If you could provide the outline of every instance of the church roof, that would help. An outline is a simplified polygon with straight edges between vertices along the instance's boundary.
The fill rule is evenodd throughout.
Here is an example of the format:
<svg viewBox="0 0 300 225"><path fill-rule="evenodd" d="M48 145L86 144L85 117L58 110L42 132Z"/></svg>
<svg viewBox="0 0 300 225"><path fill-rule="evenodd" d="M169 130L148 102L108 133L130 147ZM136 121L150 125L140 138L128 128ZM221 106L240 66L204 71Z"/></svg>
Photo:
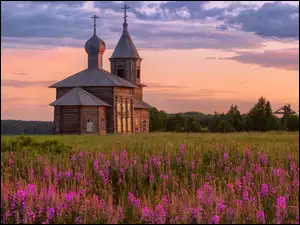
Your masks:
<svg viewBox="0 0 300 225"><path fill-rule="evenodd" d="M110 106L110 105L88 92L78 87L76 87L72 89L64 95L55 101L50 104L52 106Z"/></svg>
<svg viewBox="0 0 300 225"><path fill-rule="evenodd" d="M105 70L98 68L95 68L91 69L86 69L69 77L50 86L50 88L68 87L91 86L104 86L111 87L115 86L126 87L135 88L136 86L129 82L113 74L112 74Z"/></svg>
<svg viewBox="0 0 300 225"><path fill-rule="evenodd" d="M124 30L114 51L111 58L133 58L140 59L140 57L136 48L132 40L128 31L127 24L125 21L123 25L124 26Z"/></svg>
<svg viewBox="0 0 300 225"><path fill-rule="evenodd" d="M151 107L153 106L151 106L145 102L141 100L138 100L134 99L134 108L147 109L153 108Z"/></svg>

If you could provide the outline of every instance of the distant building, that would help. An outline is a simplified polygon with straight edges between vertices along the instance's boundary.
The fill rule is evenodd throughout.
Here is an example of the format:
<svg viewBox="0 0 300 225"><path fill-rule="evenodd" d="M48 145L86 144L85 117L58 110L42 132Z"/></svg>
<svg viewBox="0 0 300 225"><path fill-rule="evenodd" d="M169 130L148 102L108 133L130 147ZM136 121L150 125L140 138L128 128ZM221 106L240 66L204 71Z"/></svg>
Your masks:
<svg viewBox="0 0 300 225"><path fill-rule="evenodd" d="M128 31L128 25L126 19L126 4L123 28L123 32L117 45L110 59L111 73L102 68L103 63L102 59L105 48L105 43L96 34L96 24L94 23L94 35L85 43L85 49L88 55L88 68L50 86L50 88L56 88L56 100L50 104L54 109L54 120L55 134L95 134L118 133L134 133L149 132L149 110L152 107L143 101L143 87L147 86L141 83L141 59L135 47ZM94 15L94 21L97 17Z"/></svg>

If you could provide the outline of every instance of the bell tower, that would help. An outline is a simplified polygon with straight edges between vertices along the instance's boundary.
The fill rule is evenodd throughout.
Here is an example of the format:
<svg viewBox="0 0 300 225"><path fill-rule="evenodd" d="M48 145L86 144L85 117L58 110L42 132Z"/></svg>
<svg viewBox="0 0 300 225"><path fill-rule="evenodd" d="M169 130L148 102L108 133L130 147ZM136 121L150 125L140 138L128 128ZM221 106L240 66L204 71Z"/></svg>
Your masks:
<svg viewBox="0 0 300 225"><path fill-rule="evenodd" d="M139 55L137 50L132 40L128 31L127 14L127 10L129 7L125 4L123 8L124 12L123 32L115 49L110 59L111 67L111 73L112 73L130 82L135 85L139 86L141 79L141 63L142 59Z"/></svg>

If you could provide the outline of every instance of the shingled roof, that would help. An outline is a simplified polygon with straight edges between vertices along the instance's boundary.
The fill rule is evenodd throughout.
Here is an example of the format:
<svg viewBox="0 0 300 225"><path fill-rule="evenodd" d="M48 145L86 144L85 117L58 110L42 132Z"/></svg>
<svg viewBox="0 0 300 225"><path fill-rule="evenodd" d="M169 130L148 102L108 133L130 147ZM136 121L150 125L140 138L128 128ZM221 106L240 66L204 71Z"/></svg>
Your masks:
<svg viewBox="0 0 300 225"><path fill-rule="evenodd" d="M124 28L123 32L115 49L113 53L111 58L131 58L140 59L140 57L136 48L131 38L127 28L127 23L125 23L123 24Z"/></svg>
<svg viewBox="0 0 300 225"><path fill-rule="evenodd" d="M103 69L98 68L94 68L92 69L86 69L69 77L50 86L50 88L71 87L77 87L82 86L80 87L89 86L107 86L111 87L115 86L126 87L135 88L136 86L129 82Z"/></svg>
<svg viewBox="0 0 300 225"><path fill-rule="evenodd" d="M110 106L110 105L88 92L82 89L82 88L77 87L72 89L64 95L49 105L54 106Z"/></svg>
<svg viewBox="0 0 300 225"><path fill-rule="evenodd" d="M151 106L145 102L141 100L136 100L135 98L134 103L134 108L141 109L149 109L153 107Z"/></svg>

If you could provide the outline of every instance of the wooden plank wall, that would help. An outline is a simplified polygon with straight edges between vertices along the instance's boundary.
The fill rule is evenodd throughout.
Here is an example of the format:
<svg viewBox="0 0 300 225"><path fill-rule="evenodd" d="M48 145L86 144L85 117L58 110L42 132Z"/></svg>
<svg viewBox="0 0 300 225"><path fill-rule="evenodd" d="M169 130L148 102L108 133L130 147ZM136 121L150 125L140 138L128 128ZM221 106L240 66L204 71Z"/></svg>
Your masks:
<svg viewBox="0 0 300 225"><path fill-rule="evenodd" d="M60 98L61 97L71 90L73 88L66 87L68 88L56 88L56 99Z"/></svg>
<svg viewBox="0 0 300 225"><path fill-rule="evenodd" d="M82 106L80 112L81 110L80 119L80 123L81 133L84 134L92 134L99 133L99 107L86 106ZM94 124L94 131L92 132L87 132L87 126L86 128L87 123L86 123L88 118L95 123Z"/></svg>
<svg viewBox="0 0 300 225"><path fill-rule="evenodd" d="M135 115L134 116L135 120L134 123L134 128L136 133L149 133L149 110L145 109L135 109L134 112ZM143 121L146 120L146 129L144 129L143 125Z"/></svg>
<svg viewBox="0 0 300 225"><path fill-rule="evenodd" d="M134 98L138 100L142 100L143 98L143 87L136 86L138 87L134 88Z"/></svg>
<svg viewBox="0 0 300 225"><path fill-rule="evenodd" d="M60 106L55 106L54 109L54 134L59 134L60 132Z"/></svg>
<svg viewBox="0 0 300 225"><path fill-rule="evenodd" d="M104 101L110 105L112 107L107 107L106 111L107 121L107 132L109 133L114 132L114 113L113 109L114 105L113 96L113 88L111 87L84 87L85 90Z"/></svg>
<svg viewBox="0 0 300 225"><path fill-rule="evenodd" d="M127 108L126 101L129 102L130 100L131 104L131 127L133 127L133 113L132 113L134 109L133 108L133 88L115 87L114 88L114 101L115 99L114 116L115 120L114 121L114 131L117 132L117 120L118 122L117 115L117 107L116 101L121 101L121 106L122 104L121 111L121 130L127 132ZM123 103L125 102L126 109L123 109ZM124 125L123 118L124 117L126 117L126 121ZM133 131L129 132L130 133Z"/></svg>
<svg viewBox="0 0 300 225"><path fill-rule="evenodd" d="M102 134L106 134L107 132L107 124L106 111L106 107L99 107L99 133ZM101 122L102 118L104 118L104 129L102 129Z"/></svg>
<svg viewBox="0 0 300 225"><path fill-rule="evenodd" d="M61 113L61 121L62 127L61 132L64 134L79 134L80 132L80 108L77 106L64 106L60 108L62 109Z"/></svg>

